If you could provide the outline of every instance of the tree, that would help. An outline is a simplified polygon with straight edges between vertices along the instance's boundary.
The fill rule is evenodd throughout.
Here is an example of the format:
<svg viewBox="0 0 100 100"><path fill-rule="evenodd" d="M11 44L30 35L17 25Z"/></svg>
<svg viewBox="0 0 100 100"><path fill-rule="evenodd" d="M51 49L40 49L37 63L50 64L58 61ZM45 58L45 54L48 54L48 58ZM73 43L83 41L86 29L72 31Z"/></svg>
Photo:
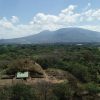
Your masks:
<svg viewBox="0 0 100 100"><path fill-rule="evenodd" d="M12 99L10 100L36 100L36 98L34 90L32 87L24 84L15 84L17 85L13 85L11 88L12 92Z"/></svg>
<svg viewBox="0 0 100 100"><path fill-rule="evenodd" d="M58 100L72 100L73 96L75 91L73 89L70 84L66 83L63 83L59 84L55 86L54 86L53 90L54 94L58 97Z"/></svg>
<svg viewBox="0 0 100 100"><path fill-rule="evenodd" d="M44 81L39 81L36 86L36 90L38 90L36 92L40 98L39 100L50 100L50 98L52 94L51 83L47 81L46 81L42 80Z"/></svg>

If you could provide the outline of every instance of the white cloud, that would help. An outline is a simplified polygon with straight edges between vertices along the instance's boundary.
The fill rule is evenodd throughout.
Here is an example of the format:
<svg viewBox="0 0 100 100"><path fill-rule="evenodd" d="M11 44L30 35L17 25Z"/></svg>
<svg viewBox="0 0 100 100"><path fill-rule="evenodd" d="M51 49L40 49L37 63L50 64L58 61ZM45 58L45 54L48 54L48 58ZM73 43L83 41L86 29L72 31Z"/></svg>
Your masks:
<svg viewBox="0 0 100 100"><path fill-rule="evenodd" d="M11 21L12 23L16 23L19 22L19 18L16 16L12 16Z"/></svg>
<svg viewBox="0 0 100 100"><path fill-rule="evenodd" d="M91 6L92 5L89 1L88 3L84 9L82 10L84 11L88 10Z"/></svg>
<svg viewBox="0 0 100 100"><path fill-rule="evenodd" d="M69 7L61 11L61 13L65 15L65 14L70 15L72 15L74 10L77 6L73 5L70 5Z"/></svg>
<svg viewBox="0 0 100 100"><path fill-rule="evenodd" d="M45 30L49 29L50 30L54 30L60 28L65 27L69 25L74 25L77 21L80 15L81 14L75 13L74 12L74 11L76 7L77 6L71 5L69 7L63 10L57 15L48 15L43 13L39 13L34 17L32 18L34 19L30 22L32 25L39 26L41 25L42 29Z"/></svg>
<svg viewBox="0 0 100 100"><path fill-rule="evenodd" d="M93 31L97 31L100 32L100 25L85 25L81 26L78 26L78 27L91 30Z"/></svg>
<svg viewBox="0 0 100 100"><path fill-rule="evenodd" d="M76 7L78 6L74 5L71 5L69 6L65 9L61 11L60 12L58 15L54 15L41 13L36 14L31 21L28 22L30 23L25 24L21 24L21 22L20 22L18 17L16 16L12 16L11 19L8 20L6 17L1 18L0 21L0 38L13 38L25 36L38 33L41 31L46 30L55 30L61 28L72 26L76 26L80 27L94 30L99 31L100 31L100 29L99 25L93 25L95 26L91 25L91 23L92 23L96 21L100 21L100 9L88 9L84 11L80 12L77 12ZM91 6L90 2L89 4L88 2L88 6ZM83 24L84 22L85 24L85 25ZM90 26L89 24L90 23Z"/></svg>
<svg viewBox="0 0 100 100"><path fill-rule="evenodd" d="M6 17L4 17L0 19L0 27L4 28L7 29L5 28L9 29L13 27L13 24L9 21L8 21Z"/></svg>

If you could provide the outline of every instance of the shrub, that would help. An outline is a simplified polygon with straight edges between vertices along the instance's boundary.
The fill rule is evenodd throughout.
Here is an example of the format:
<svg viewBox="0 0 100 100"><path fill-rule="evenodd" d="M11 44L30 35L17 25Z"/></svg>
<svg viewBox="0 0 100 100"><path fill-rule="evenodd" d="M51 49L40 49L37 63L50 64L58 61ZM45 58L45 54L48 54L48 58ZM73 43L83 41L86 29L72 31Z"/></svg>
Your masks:
<svg viewBox="0 0 100 100"><path fill-rule="evenodd" d="M97 84L93 83L90 83L86 84L86 89L92 94L100 93L100 88Z"/></svg>

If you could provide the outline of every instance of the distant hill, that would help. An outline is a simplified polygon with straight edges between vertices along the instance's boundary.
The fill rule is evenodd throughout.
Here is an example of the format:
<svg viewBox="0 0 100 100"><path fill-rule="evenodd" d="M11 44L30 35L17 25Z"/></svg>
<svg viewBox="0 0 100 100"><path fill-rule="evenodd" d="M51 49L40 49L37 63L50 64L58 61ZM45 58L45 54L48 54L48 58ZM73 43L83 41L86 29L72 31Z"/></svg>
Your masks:
<svg viewBox="0 0 100 100"><path fill-rule="evenodd" d="M33 35L25 37L12 39L4 39L0 40L0 44L30 44L35 43L33 44L46 43L69 43L69 42L73 43L78 42L76 43L85 42L90 42L88 43L96 42L100 42L100 32L92 31L84 29L78 28L64 28L54 31L48 31L48 30L40 32L40 33Z"/></svg>

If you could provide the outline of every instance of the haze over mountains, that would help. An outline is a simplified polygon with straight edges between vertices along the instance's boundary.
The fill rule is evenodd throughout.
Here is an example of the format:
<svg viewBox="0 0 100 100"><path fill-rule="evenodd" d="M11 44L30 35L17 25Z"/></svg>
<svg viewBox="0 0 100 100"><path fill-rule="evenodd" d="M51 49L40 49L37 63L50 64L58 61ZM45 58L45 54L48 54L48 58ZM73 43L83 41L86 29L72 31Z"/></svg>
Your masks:
<svg viewBox="0 0 100 100"><path fill-rule="evenodd" d="M0 40L0 44L30 44L34 43L32 44L47 43L73 43L78 42L76 43L87 42L91 43L94 42L100 42L100 32L92 31L84 29L78 28L64 28L54 31L48 31L48 30L40 32L40 33L33 35L25 37L12 39L2 39Z"/></svg>

